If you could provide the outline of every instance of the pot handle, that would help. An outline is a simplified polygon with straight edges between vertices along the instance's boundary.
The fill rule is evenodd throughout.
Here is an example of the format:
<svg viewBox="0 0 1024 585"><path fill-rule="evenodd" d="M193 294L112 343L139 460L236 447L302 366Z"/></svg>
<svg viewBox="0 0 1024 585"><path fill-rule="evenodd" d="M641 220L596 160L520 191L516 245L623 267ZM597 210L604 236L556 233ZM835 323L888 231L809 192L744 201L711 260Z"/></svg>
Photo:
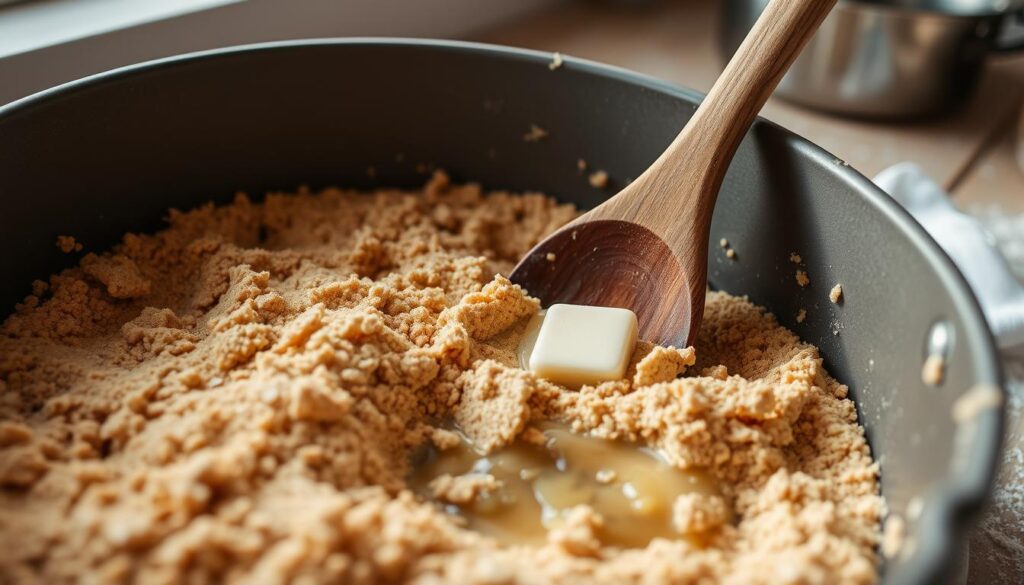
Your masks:
<svg viewBox="0 0 1024 585"><path fill-rule="evenodd" d="M1024 34L1020 34L1015 38L1004 41L997 39L993 46L994 52L1006 53L1018 51L1024 49ZM1007 15L1006 19L1015 19L1021 26L1024 31L1024 7L1015 12Z"/></svg>

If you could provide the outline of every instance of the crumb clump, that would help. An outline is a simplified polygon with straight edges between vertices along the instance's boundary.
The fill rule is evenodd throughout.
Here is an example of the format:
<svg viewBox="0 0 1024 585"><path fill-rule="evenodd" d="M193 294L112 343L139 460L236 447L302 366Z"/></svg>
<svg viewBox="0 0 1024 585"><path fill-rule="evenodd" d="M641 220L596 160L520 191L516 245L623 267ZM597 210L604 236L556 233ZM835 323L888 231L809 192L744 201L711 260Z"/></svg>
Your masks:
<svg viewBox="0 0 1024 585"><path fill-rule="evenodd" d="M117 254L110 256L98 256L94 254L89 254L81 261L81 266L84 272L104 285L108 294L117 299L128 299L146 296L151 292L151 281L143 275L139 268L133 260L123 255Z"/></svg>
<svg viewBox="0 0 1024 585"><path fill-rule="evenodd" d="M955 401L952 408L952 419L958 423L968 423L987 410L999 408L1003 402L1003 395L997 387L986 385L977 385L968 390Z"/></svg>
<svg viewBox="0 0 1024 585"><path fill-rule="evenodd" d="M648 386L673 380L685 373L686 369L696 363L696 353L693 347L679 349L671 346L667 347L655 346L645 342L640 342L637 349L645 355L636 362L635 373L632 378L634 387Z"/></svg>
<svg viewBox="0 0 1024 585"><path fill-rule="evenodd" d="M523 135L523 140L526 142L538 142L544 139L549 135L548 131L535 124L531 124L528 132Z"/></svg>
<svg viewBox="0 0 1024 585"><path fill-rule="evenodd" d="M609 184L610 179L608 173L603 170L597 170L589 175L588 180L591 186L597 188L606 188Z"/></svg>
<svg viewBox="0 0 1024 585"><path fill-rule="evenodd" d="M717 530L729 521L729 509L724 499L719 496L694 493L679 496L673 504L673 524L676 530L682 534L706 534Z"/></svg>
<svg viewBox="0 0 1024 585"><path fill-rule="evenodd" d="M603 517L587 505L579 505L571 509L561 525L557 526L548 533L548 542L573 557L587 557L598 558L602 547L598 534L604 523Z"/></svg>
<svg viewBox="0 0 1024 585"><path fill-rule="evenodd" d="M836 284L830 291L829 295L830 301L834 304L838 304L842 301L843 297L843 289L841 284Z"/></svg>
<svg viewBox="0 0 1024 585"><path fill-rule="evenodd" d="M892 558L896 557L904 546L906 535L906 525L904 520L898 515L894 513L890 513L885 519L883 526L883 536L880 548L883 555L887 558Z"/></svg>
<svg viewBox="0 0 1024 585"><path fill-rule="evenodd" d="M800 264L802 261L802 257L798 254L796 252L792 252L789 257L790 262L794 263L795 264Z"/></svg>
<svg viewBox="0 0 1024 585"><path fill-rule="evenodd" d="M796 322L798 323L802 323L806 320L807 314L807 313L806 309L800 309L796 317Z"/></svg>
<svg viewBox="0 0 1024 585"><path fill-rule="evenodd" d="M489 473L472 473L453 477L449 474L445 474L433 480L430 485L434 498L440 501L456 504L465 504L478 498L481 494L492 493L502 488L502 482Z"/></svg>
<svg viewBox="0 0 1024 585"><path fill-rule="evenodd" d="M937 386L943 383L945 371L945 360L943 356L939 355L929 355L926 359L922 367L921 378L924 383L930 386Z"/></svg>
<svg viewBox="0 0 1024 585"><path fill-rule="evenodd" d="M737 254L735 250L731 246L729 240L725 238L721 238L719 242L721 248L725 249L725 254L728 259L733 260L737 260Z"/></svg>
<svg viewBox="0 0 1024 585"><path fill-rule="evenodd" d="M83 245L77 241L73 236L59 235L56 240L56 245L62 252L67 253L78 252L83 249Z"/></svg>
<svg viewBox="0 0 1024 585"><path fill-rule="evenodd" d="M563 58L561 54L557 52L553 53L551 62L548 65L549 70L553 71L559 68L563 65Z"/></svg>
<svg viewBox="0 0 1024 585"><path fill-rule="evenodd" d="M796 270L795 275L795 279L797 283L800 287L805 287L809 285L810 281L809 277L806 271L802 270Z"/></svg>
<svg viewBox="0 0 1024 585"><path fill-rule="evenodd" d="M269 194L261 204L240 195L229 205L170 212L168 228L153 235L129 234L110 252L93 256L42 283L0 329L0 582L373 582L452 583L536 582L653 583L875 582L882 509L877 470L846 389L825 371L819 353L746 299L709 291L704 320L693 349L638 345L627 378L571 392L519 369L515 348L539 303L502 276L538 241L576 216L575 210L538 194L484 193L478 185L453 185L439 172L418 192L382 189L370 194L338 189ZM685 538L655 541L643 549L605 549L597 536L604 520L587 506L576 508L542 545L505 549L406 489L411 457L424 443L452 449L460 438L438 424L451 418L479 445L495 450L544 419L569 423L576 432L641 443L658 450L669 465L706 470L721 486L721 500L684 500L669 513L685 531L701 532L701 548ZM494 487L484 476L448 478L434 488L457 499Z"/></svg>

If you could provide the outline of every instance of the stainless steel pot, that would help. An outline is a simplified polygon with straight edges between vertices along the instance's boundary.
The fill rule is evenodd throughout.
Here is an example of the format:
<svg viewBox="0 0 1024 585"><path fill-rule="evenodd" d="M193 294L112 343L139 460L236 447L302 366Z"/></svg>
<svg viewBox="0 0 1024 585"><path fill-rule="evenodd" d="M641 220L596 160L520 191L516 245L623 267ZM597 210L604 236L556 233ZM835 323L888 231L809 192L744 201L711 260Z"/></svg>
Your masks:
<svg viewBox="0 0 1024 585"><path fill-rule="evenodd" d="M947 111L963 102L976 86L988 54L994 51L1010 51L1024 48L1024 34L1011 41L999 37L1015 17L1024 17L1024 0L846 0L838 3L776 90L776 95L806 106L853 116L895 118L917 117ZM769 0L725 0L722 4L720 44L724 55L731 56Z"/></svg>

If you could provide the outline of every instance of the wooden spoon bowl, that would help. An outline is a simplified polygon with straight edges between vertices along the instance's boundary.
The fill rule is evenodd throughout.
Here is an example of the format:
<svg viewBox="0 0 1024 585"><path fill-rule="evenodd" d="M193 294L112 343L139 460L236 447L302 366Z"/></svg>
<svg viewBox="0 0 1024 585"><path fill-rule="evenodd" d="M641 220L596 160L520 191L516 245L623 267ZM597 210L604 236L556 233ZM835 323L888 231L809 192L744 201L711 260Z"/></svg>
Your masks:
<svg viewBox="0 0 1024 585"><path fill-rule="evenodd" d="M565 303L632 308L637 315L641 338L665 345L683 346L687 343L686 332L691 329L689 321L692 315L703 313L704 297L679 293L689 290L685 272L676 255L659 236L639 224L620 220L595 220L568 225L547 238L519 263L513 274L514 281L531 283L530 293L544 300L545 304ZM699 309L691 306L691 300L700 304Z"/></svg>

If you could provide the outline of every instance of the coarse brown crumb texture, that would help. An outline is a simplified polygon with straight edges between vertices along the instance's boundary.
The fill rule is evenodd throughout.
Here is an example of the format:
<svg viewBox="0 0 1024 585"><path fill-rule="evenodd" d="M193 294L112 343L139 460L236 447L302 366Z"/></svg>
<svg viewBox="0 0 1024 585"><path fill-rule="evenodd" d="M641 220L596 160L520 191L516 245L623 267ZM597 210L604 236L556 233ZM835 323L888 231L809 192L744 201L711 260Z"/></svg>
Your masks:
<svg viewBox="0 0 1024 585"><path fill-rule="evenodd" d="M610 180L608 173L603 170L597 170L589 175L588 180L591 186L602 189L608 187Z"/></svg>
<svg viewBox="0 0 1024 585"><path fill-rule="evenodd" d="M539 142L548 136L548 132L543 128L535 124L531 124L528 132L523 135L523 140L527 142Z"/></svg>
<svg viewBox="0 0 1024 585"><path fill-rule="evenodd" d="M945 371L945 358L941 355L935 354L927 357L923 364L921 376L923 382L930 386L937 386L943 383Z"/></svg>
<svg viewBox="0 0 1024 585"><path fill-rule="evenodd" d="M802 270L796 270L795 275L796 281L800 287L806 287L810 282L809 277L806 271Z"/></svg>
<svg viewBox="0 0 1024 585"><path fill-rule="evenodd" d="M475 185L452 186L438 173L420 193L383 190L370 195L332 189L319 193L271 194L259 205L240 195L231 205L170 213L168 229L154 235L127 235L111 253L92 256L39 286L0 329L0 583L282 583L286 582L551 583L873 583L881 509L876 470L845 389L824 371L819 353L744 299L713 291L694 351L639 344L626 379L570 392L517 368L515 348L538 303L500 275L542 237L575 216L574 210L538 194L484 193ZM455 518L404 490L411 452L428 441L442 449L458 445L458 436L438 426L450 418L486 449L504 445L542 419L565 421L580 432L647 443L678 467L703 467L721 483L721 497L678 500L672 515L682 533L701 533L702 541L657 539L644 549L620 550L600 545L601 516L584 505L574 510L543 547L508 548L462 527ZM494 488L493 479L448 478L433 485L440 497L460 500Z"/></svg>
<svg viewBox="0 0 1024 585"><path fill-rule="evenodd" d="M62 252L67 253L77 252L83 250L83 245L76 241L75 237L64 235L59 235L56 241L56 245Z"/></svg>
<svg viewBox="0 0 1024 585"><path fill-rule="evenodd" d="M839 304L843 298L843 289L841 284L837 284L830 290L829 297L831 302L835 304Z"/></svg>

